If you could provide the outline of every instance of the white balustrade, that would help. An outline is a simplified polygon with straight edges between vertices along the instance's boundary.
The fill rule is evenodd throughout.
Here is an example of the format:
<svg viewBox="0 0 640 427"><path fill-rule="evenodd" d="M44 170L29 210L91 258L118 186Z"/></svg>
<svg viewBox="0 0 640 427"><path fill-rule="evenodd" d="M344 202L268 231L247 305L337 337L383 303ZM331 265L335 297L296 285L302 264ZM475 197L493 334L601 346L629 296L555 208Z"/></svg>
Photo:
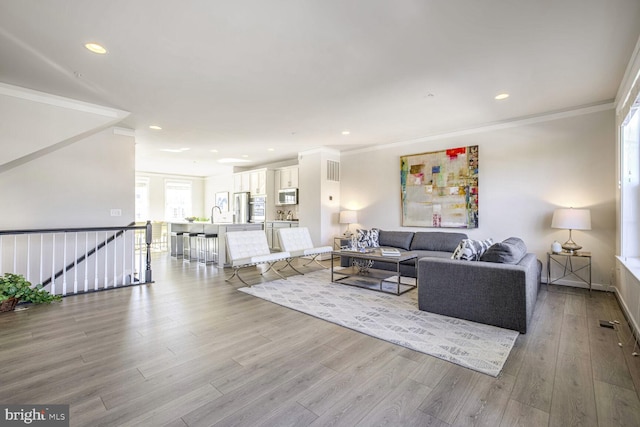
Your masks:
<svg viewBox="0 0 640 427"><path fill-rule="evenodd" d="M26 279L34 284L43 284L50 293L63 295L74 294L149 282L151 277L150 270L147 266L150 261L147 233L151 233L151 226L142 226L54 230L0 230L0 275L7 273L22 274Z"/></svg>

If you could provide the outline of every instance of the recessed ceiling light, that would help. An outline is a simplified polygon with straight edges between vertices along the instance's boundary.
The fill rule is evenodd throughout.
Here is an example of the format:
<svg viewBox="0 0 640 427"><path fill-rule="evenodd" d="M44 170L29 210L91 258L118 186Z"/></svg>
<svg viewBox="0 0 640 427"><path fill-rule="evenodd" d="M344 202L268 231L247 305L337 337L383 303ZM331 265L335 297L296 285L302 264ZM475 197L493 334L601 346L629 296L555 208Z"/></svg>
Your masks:
<svg viewBox="0 0 640 427"><path fill-rule="evenodd" d="M242 156L243 158L247 158L250 157L246 154L243 154Z"/></svg>
<svg viewBox="0 0 640 427"><path fill-rule="evenodd" d="M273 148L268 148L267 151L268 151L272 152L276 150Z"/></svg>
<svg viewBox="0 0 640 427"><path fill-rule="evenodd" d="M189 148L170 149L169 149L168 148L166 149L160 149L160 151L175 153L179 153L190 150L189 149Z"/></svg>
<svg viewBox="0 0 640 427"><path fill-rule="evenodd" d="M218 150L217 149L213 149L209 151L213 153L218 153Z"/></svg>
<svg viewBox="0 0 640 427"><path fill-rule="evenodd" d="M160 126L154 125L150 125L149 128L155 130L161 130L162 128Z"/></svg>
<svg viewBox="0 0 640 427"><path fill-rule="evenodd" d="M495 96L496 101L497 100L501 100L505 99L509 97L509 94L507 93L502 93Z"/></svg>
<svg viewBox="0 0 640 427"><path fill-rule="evenodd" d="M86 48L92 52L98 54L105 54L108 52L107 51L104 47L99 44L95 43L91 42L93 43L87 43L85 44L85 48Z"/></svg>
<svg viewBox="0 0 640 427"><path fill-rule="evenodd" d="M218 160L218 163L245 163L249 162L249 160L233 158L223 158Z"/></svg>
<svg viewBox="0 0 640 427"><path fill-rule="evenodd" d="M350 133L351 132L347 130L343 130L345 131L342 131L342 135L349 135Z"/></svg>

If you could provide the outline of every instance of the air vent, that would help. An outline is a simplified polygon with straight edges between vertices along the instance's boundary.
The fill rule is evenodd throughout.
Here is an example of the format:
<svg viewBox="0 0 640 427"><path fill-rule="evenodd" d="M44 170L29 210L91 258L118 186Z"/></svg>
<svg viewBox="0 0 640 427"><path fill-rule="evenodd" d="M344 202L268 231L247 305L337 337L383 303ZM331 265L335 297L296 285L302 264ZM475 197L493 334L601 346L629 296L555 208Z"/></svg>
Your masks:
<svg viewBox="0 0 640 427"><path fill-rule="evenodd" d="M327 160L327 180L330 181L334 181L339 182L340 180L340 163L335 161L329 160Z"/></svg>

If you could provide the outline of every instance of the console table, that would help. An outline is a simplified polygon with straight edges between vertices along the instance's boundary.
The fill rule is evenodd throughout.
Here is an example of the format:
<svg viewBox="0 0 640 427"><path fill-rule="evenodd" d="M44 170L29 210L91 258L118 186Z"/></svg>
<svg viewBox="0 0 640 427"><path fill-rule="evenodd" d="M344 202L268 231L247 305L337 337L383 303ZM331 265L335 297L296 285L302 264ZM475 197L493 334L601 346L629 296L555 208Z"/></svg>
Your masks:
<svg viewBox="0 0 640 427"><path fill-rule="evenodd" d="M404 252L399 256L382 256L378 250L364 252L345 250L332 251L331 268L331 281L348 285L396 295L400 295L417 287L417 281L413 278L402 277L400 274L400 263L407 260L417 258L416 252ZM359 261L382 261L395 263L396 267L395 276L393 271L382 270L370 268L366 268L366 272L356 266L345 267L338 269L334 268L334 258L340 259L341 256L346 256ZM351 283L347 282L348 279L354 279Z"/></svg>
<svg viewBox="0 0 640 427"><path fill-rule="evenodd" d="M547 285L552 284L571 275L588 285L590 293L592 288L592 282L591 271L592 261L590 252L581 252L569 253L563 252L557 253L547 252ZM563 268L562 275L554 279L551 278L551 273L552 265L558 265ZM577 273L583 270L587 272L588 278L583 277ZM578 265L574 266L574 260L579 260L577 259L583 260L582 265Z"/></svg>

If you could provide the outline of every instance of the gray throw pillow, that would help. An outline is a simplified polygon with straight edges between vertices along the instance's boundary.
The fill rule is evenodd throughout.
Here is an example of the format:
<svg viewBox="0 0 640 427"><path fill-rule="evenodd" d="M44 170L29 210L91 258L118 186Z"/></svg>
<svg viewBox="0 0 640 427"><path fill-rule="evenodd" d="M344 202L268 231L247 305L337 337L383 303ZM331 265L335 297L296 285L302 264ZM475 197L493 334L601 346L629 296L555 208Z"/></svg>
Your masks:
<svg viewBox="0 0 640 427"><path fill-rule="evenodd" d="M379 245L399 248L409 250L411 245L412 240L414 236L414 232L396 231L389 231L379 230Z"/></svg>
<svg viewBox="0 0 640 427"><path fill-rule="evenodd" d="M480 261L484 261L497 263L516 264L526 255L527 249L525 243L520 239L516 237L510 237L502 242L496 243L489 247L485 253L480 257Z"/></svg>

